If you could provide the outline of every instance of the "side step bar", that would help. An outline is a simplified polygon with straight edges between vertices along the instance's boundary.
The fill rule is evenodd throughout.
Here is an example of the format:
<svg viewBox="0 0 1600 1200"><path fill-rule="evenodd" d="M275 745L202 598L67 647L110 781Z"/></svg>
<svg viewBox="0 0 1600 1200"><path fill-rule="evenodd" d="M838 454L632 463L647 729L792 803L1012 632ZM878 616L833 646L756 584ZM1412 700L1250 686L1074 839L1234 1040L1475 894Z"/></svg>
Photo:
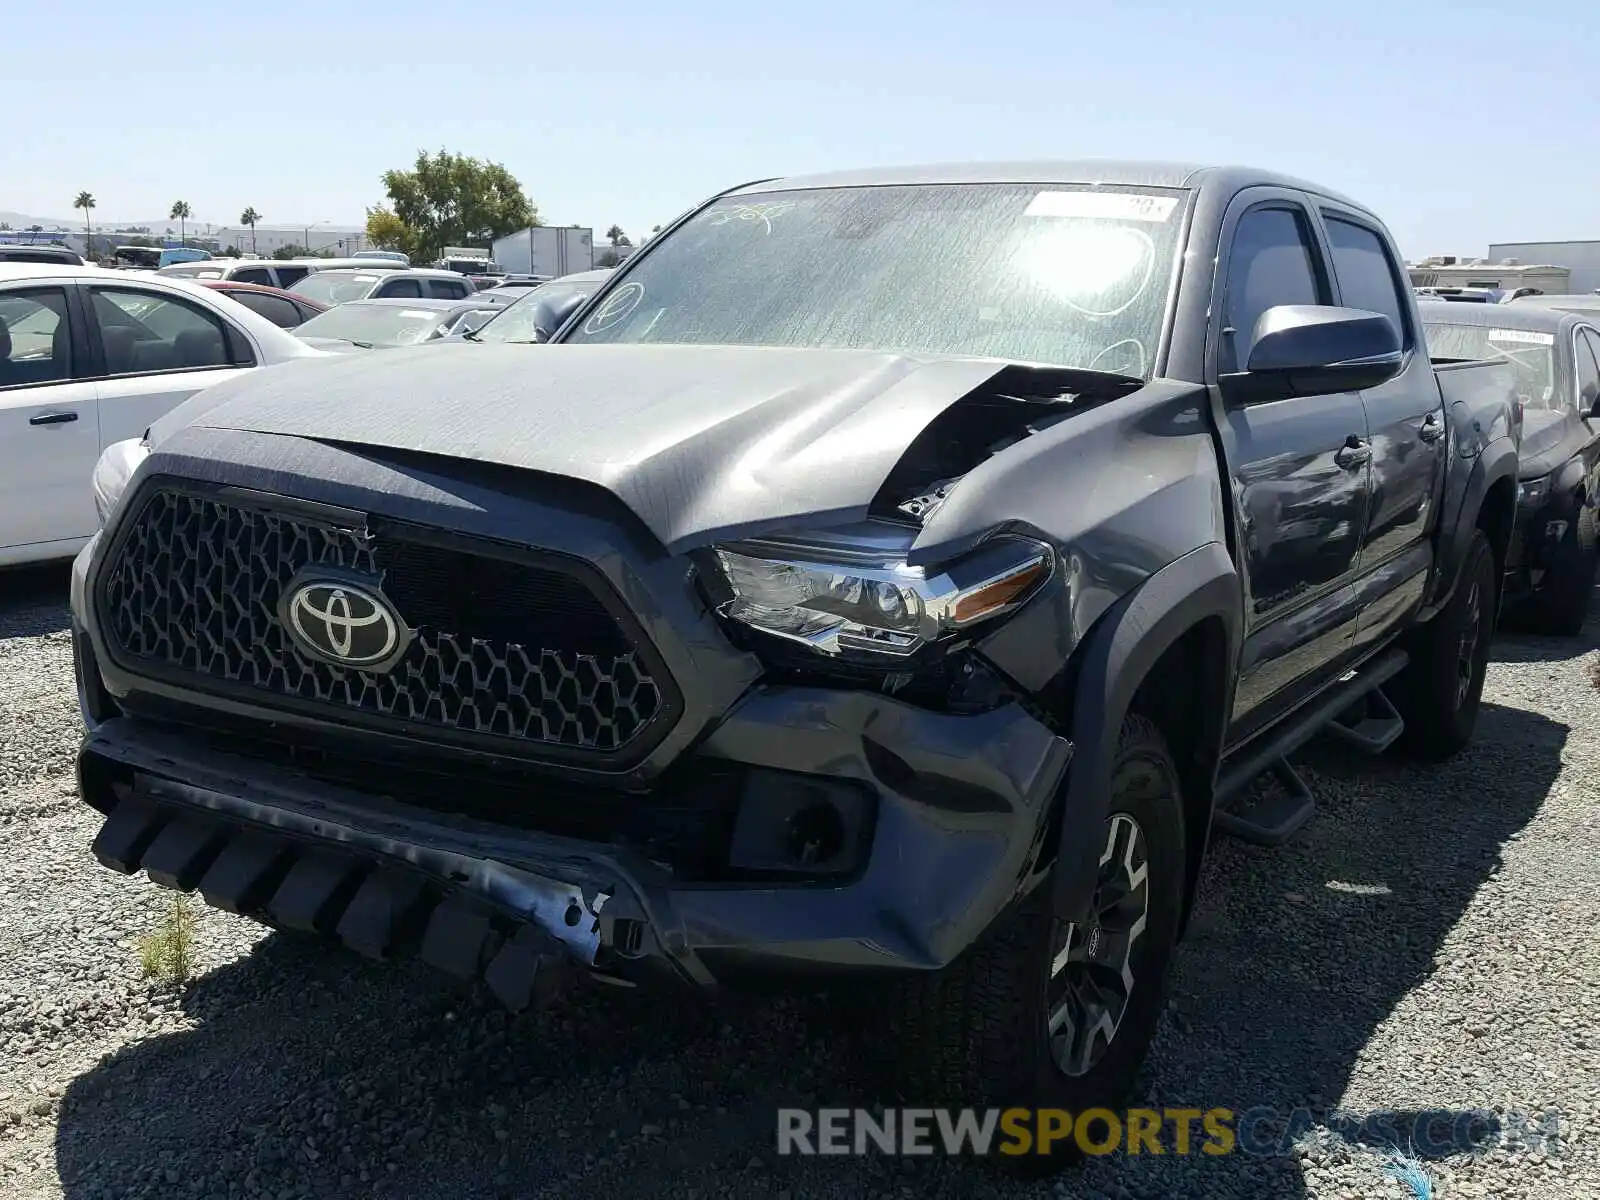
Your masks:
<svg viewBox="0 0 1600 1200"><path fill-rule="evenodd" d="M1271 846L1281 845L1304 825L1314 812L1315 797L1287 759L1320 732L1327 731L1367 753L1381 753L1399 737L1405 724L1380 688L1408 665L1408 654L1395 648L1350 674L1282 725L1245 746L1238 757L1225 761L1219 773L1214 824L1217 829L1254 843ZM1269 771L1280 785L1276 791L1252 794L1252 786Z"/></svg>

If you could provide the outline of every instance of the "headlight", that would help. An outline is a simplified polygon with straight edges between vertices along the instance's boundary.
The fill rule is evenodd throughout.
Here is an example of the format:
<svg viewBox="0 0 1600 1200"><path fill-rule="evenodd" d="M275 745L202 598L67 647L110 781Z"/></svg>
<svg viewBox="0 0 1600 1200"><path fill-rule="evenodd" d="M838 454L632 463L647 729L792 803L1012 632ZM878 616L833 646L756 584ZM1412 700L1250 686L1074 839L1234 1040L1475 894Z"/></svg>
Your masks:
<svg viewBox="0 0 1600 1200"><path fill-rule="evenodd" d="M149 444L147 438L121 440L108 447L98 459L92 475L92 490L101 528L104 528L122 497L136 469L149 454Z"/></svg>
<svg viewBox="0 0 1600 1200"><path fill-rule="evenodd" d="M1054 555L1048 546L1025 538L995 538L972 553L932 573L906 562L903 553L840 541L813 543L796 540L749 542L717 548L713 554L732 598L717 606L723 616L757 630L798 642L826 655L903 659L941 639L1011 611L1026 601L1051 574Z"/></svg>
<svg viewBox="0 0 1600 1200"><path fill-rule="evenodd" d="M1518 505L1532 507L1542 503L1548 494L1550 483L1550 475L1521 483L1518 488Z"/></svg>

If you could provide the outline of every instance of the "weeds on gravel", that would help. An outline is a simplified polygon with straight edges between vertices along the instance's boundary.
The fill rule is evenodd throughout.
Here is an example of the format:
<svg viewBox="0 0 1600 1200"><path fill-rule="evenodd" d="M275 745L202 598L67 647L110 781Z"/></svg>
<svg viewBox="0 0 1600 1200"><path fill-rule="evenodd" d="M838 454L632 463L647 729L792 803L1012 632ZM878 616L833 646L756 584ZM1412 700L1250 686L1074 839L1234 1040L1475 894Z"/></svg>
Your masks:
<svg viewBox="0 0 1600 1200"><path fill-rule="evenodd" d="M180 985L186 983L192 976L195 964L194 947L194 915L185 896L180 894L173 897L172 907L162 919L157 929L139 940L139 953L142 972L145 977Z"/></svg>
<svg viewBox="0 0 1600 1200"><path fill-rule="evenodd" d="M1417 1159L1404 1155L1397 1155L1387 1166L1384 1173L1386 1177L1402 1184L1408 1188L1415 1200L1432 1200L1434 1193L1432 1181Z"/></svg>

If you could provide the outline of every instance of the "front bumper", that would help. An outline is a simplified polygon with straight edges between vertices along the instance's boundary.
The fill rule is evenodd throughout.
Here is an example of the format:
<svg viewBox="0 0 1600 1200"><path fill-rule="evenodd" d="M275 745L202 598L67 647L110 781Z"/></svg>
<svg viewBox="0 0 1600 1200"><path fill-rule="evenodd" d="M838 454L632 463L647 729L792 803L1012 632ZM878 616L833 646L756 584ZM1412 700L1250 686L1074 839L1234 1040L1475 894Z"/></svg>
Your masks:
<svg viewBox="0 0 1600 1200"><path fill-rule="evenodd" d="M530 1001L539 966L561 961L625 982L663 973L709 990L754 975L855 971L874 973L940 969L973 943L1033 880L1050 811L1071 758L1070 746L1016 706L968 717L929 713L868 693L775 687L754 693L715 730L696 757L868 786L877 803L858 869L844 880L692 882L633 849L514 828L401 803L380 794L333 785L300 772L215 748L196 734L124 715L92 723L78 759L81 796L108 817L95 846L102 863L127 873L142 869L159 884L199 892L213 905L283 925L332 934L374 958L414 953L459 975L479 974L514 1008ZM92 649L78 636L80 687L95 687ZM96 712L96 697L85 693L85 714ZM744 804L762 806L758 790Z"/></svg>

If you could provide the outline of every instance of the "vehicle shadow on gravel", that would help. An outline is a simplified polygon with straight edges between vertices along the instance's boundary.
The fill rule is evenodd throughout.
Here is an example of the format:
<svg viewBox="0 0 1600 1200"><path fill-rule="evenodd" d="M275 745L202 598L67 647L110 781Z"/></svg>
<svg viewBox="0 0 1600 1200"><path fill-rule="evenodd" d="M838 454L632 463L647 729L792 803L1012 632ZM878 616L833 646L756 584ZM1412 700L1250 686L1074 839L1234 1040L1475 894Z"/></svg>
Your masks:
<svg viewBox="0 0 1600 1200"><path fill-rule="evenodd" d="M365 965L343 950L273 934L247 956L200 977L180 1002L195 1026L121 1049L74 1080L62 1101L55 1158L67 1197L290 1196L390 1198L778 1196L1046 1196L1051 1185L1006 1184L980 1166L940 1161L773 1157L776 1107L887 1103L883 1081L868 1070L850 1010L809 998L756 1001L717 1015L670 996L589 989L550 1012L511 1017L422 967ZM1528 712L1485 704L1475 746L1443 767L1349 757L1319 744L1304 755L1306 773L1322 800L1318 815L1291 845L1272 851L1219 840L1174 978L1173 1004L1146 1069L1139 1102L1154 1107L1329 1110L1378 1063L1388 1079L1409 1074L1384 1058L1382 1023L1413 992L1431 987L1441 945L1499 862L1501 848L1534 815L1558 771L1567 728ZM1063 1176L1057 1194L1112 1197L1217 1194L1287 1198L1308 1194L1295 1156L1097 1158ZM1471 1055L1471 1034L1460 1026L1440 1025L1441 1054ZM1458 1097L1404 1095L1394 1107L1448 1108ZM1382 1184L1380 1147L1372 1147L1372 1190Z"/></svg>
<svg viewBox="0 0 1600 1200"><path fill-rule="evenodd" d="M70 565L66 564L49 564L38 567L0 569L0 638L40 636L69 628Z"/></svg>

